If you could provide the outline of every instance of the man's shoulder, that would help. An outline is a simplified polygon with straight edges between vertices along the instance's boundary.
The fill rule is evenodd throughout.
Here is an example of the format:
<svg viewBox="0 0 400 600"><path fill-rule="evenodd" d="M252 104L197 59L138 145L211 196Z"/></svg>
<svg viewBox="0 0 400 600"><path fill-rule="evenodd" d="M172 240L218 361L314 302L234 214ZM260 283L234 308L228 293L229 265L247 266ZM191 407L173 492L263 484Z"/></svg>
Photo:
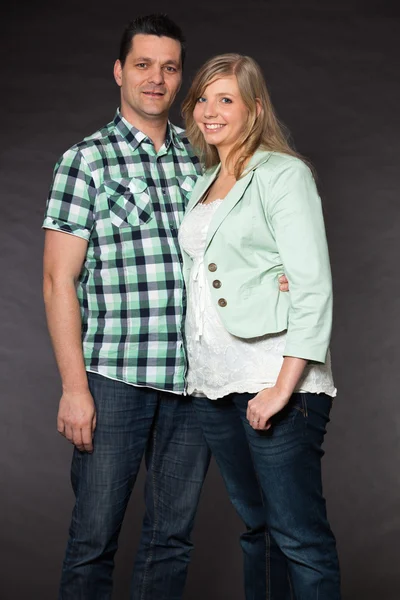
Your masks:
<svg viewBox="0 0 400 600"><path fill-rule="evenodd" d="M95 157L97 158L105 153L106 147L116 141L116 133L114 120L107 124L93 133L85 137L80 141L72 145L62 156L59 162L67 160L70 161L76 159L80 160L83 158L86 162L91 163Z"/></svg>
<svg viewBox="0 0 400 600"><path fill-rule="evenodd" d="M104 126L90 135L85 137L80 144L86 147L90 147L96 145L100 142L101 143L110 143L110 137L116 134L115 128L116 130L114 119Z"/></svg>

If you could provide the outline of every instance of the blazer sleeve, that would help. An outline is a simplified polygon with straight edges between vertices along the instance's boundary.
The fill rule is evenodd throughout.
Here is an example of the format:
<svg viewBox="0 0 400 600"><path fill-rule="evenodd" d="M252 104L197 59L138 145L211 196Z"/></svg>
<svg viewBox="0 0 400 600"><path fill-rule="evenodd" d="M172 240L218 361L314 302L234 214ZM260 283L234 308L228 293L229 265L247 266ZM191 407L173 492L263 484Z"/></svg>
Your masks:
<svg viewBox="0 0 400 600"><path fill-rule="evenodd" d="M321 363L325 362L330 340L332 321L332 283L329 257L321 203L311 171L301 160L290 158L274 170L269 182L269 189L267 194L270 220L285 273L289 281L289 292L290 306L288 320L287 340L284 355L301 358Z"/></svg>

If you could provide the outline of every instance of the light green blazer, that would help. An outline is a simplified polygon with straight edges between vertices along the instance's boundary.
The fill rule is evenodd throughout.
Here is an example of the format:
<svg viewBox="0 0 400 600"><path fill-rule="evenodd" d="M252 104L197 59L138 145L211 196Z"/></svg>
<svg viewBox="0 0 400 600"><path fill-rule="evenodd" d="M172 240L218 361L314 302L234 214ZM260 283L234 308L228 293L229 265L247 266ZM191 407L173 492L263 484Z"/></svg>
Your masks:
<svg viewBox="0 0 400 600"><path fill-rule="evenodd" d="M332 318L332 290L330 264L320 199L310 170L301 160L282 154L259 150L254 154L243 175L237 182L214 214L208 232L204 255L207 277L216 308L225 327L233 335L244 338L251 338L287 330L287 340L284 355L297 357L319 362L325 362L330 339ZM192 210L217 176L220 165L207 171L195 184L186 214ZM192 262L190 256L182 250L184 276L187 288ZM291 287L289 293L279 292L278 278L284 271Z"/></svg>

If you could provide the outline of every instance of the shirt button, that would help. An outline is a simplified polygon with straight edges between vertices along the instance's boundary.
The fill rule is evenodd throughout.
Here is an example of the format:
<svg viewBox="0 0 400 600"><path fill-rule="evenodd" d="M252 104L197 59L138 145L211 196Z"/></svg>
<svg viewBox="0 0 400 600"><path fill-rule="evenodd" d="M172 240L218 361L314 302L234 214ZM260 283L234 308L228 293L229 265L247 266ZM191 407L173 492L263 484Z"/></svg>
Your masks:
<svg viewBox="0 0 400 600"><path fill-rule="evenodd" d="M217 269L217 265L214 263L210 263L208 266L208 270L211 272L215 272Z"/></svg>
<svg viewBox="0 0 400 600"><path fill-rule="evenodd" d="M162 194L166 194L166 189L164 188L162 188Z"/></svg>
<svg viewBox="0 0 400 600"><path fill-rule="evenodd" d="M221 307L225 307L227 306L227 302L224 298L220 298L218 301L218 305Z"/></svg>
<svg viewBox="0 0 400 600"><path fill-rule="evenodd" d="M220 288L222 284L221 285L221 281L218 280L214 280L212 284L214 288L218 289Z"/></svg>

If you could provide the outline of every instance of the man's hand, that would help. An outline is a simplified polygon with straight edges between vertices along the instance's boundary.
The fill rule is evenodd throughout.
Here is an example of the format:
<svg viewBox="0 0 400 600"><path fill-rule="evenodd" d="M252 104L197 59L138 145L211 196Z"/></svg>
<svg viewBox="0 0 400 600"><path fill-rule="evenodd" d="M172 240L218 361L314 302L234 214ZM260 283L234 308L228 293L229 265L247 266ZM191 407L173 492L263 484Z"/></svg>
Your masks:
<svg viewBox="0 0 400 600"><path fill-rule="evenodd" d="M288 280L284 274L283 274L278 278L279 286L279 290L282 292L288 292L289 290L289 284Z"/></svg>
<svg viewBox="0 0 400 600"><path fill-rule="evenodd" d="M57 429L59 433L65 437L81 451L85 451L91 453L93 450L93 435L96 425L96 414L94 401L92 396L88 390L85 392L64 392L60 401L57 422Z"/></svg>
<svg viewBox="0 0 400 600"><path fill-rule="evenodd" d="M268 430L271 426L270 419L285 407L290 397L281 393L276 387L272 387L260 391L253 399L249 401L246 416L251 426L256 430Z"/></svg>

